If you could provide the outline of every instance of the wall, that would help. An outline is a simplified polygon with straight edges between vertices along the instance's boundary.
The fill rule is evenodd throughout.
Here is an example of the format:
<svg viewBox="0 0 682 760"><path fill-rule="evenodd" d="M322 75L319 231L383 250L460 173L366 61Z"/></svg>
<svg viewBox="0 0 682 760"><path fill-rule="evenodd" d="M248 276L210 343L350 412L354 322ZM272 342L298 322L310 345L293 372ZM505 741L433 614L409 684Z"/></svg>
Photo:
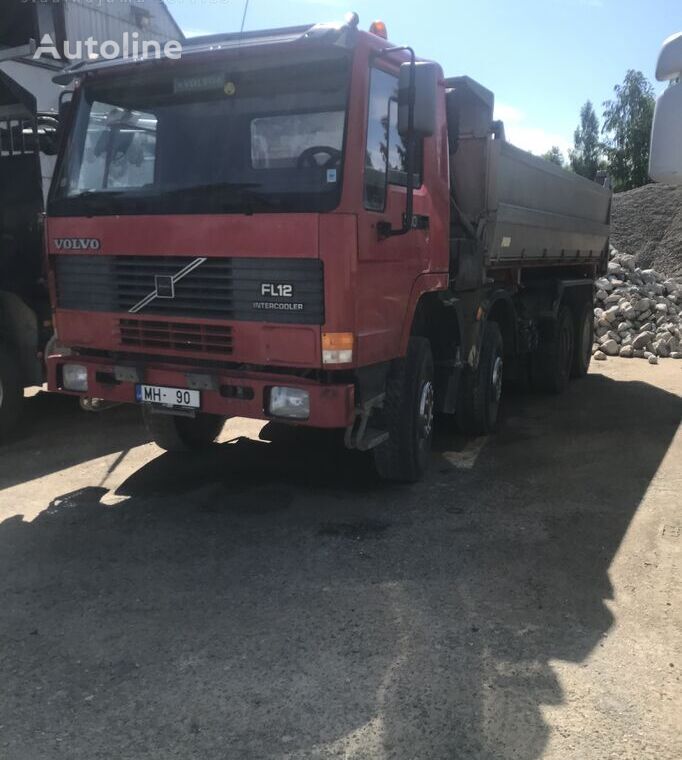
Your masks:
<svg viewBox="0 0 682 760"><path fill-rule="evenodd" d="M69 0L64 6L66 35L68 40L84 40L91 36L97 41L114 40L120 43L125 32L139 32L141 40L157 40L163 42L169 40L183 40L182 34L162 0L119 0L113 3L97 4L87 0Z"/></svg>

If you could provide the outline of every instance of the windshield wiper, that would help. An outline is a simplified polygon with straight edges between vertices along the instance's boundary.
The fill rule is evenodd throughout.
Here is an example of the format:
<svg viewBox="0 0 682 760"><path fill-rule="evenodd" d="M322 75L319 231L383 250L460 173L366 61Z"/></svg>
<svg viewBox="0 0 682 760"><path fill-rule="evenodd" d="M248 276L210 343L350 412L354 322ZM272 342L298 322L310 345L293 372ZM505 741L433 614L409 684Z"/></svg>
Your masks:
<svg viewBox="0 0 682 760"><path fill-rule="evenodd" d="M254 202L263 206L265 211L281 207L282 203L281 199L275 197L271 194L267 193L250 191L245 193L243 199L246 205L244 212L248 215L253 215L257 210L255 207Z"/></svg>
<svg viewBox="0 0 682 760"><path fill-rule="evenodd" d="M262 183L246 182L226 182L222 183L217 183L189 186L185 186L167 190L163 190L154 196L161 198L171 197L179 195L199 194L209 192L234 191L238 191L254 189L262 187Z"/></svg>
<svg viewBox="0 0 682 760"><path fill-rule="evenodd" d="M67 196L65 200L76 200L103 199L120 196L125 192L121 190L87 190L76 194Z"/></svg>
<svg viewBox="0 0 682 760"><path fill-rule="evenodd" d="M243 213L249 215L255 214L259 205L266 210L280 207L281 203L266 192L255 192L260 188L264 187L263 183L251 182L227 182L184 187L161 192L155 197L161 199L198 195L210 193L215 193L220 196L216 201L222 212Z"/></svg>
<svg viewBox="0 0 682 760"><path fill-rule="evenodd" d="M108 210L108 205L113 199L118 198L125 194L125 191L119 190L112 191L104 190L100 191L88 190L76 194L67 196L58 200L57 202L68 206L73 203L82 203L86 209L85 215L89 216L98 211Z"/></svg>
<svg viewBox="0 0 682 760"><path fill-rule="evenodd" d="M258 191L265 185L255 182L220 183L180 187L156 192L153 184L141 187L116 190L86 190L61 200L69 203L83 203L88 215L105 210L110 210L109 204L129 201L152 205L157 208L163 205L165 201L180 201L184 198L191 199L204 195L211 199L209 205L216 211L224 213L240 213L248 215L279 209L282 205L282 199L268 192ZM178 213L177 209L171 209L168 213Z"/></svg>

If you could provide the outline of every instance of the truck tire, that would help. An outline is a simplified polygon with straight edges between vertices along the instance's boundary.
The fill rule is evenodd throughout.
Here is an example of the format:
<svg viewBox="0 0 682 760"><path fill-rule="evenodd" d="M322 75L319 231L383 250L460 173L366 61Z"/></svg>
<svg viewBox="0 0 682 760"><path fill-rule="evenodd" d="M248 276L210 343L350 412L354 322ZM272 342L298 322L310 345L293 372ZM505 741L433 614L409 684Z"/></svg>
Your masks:
<svg viewBox="0 0 682 760"><path fill-rule="evenodd" d="M574 318L569 306L561 305L556 321L546 325L538 349L530 358L530 372L531 384L535 390L548 393L559 394L565 391L570 379L574 358Z"/></svg>
<svg viewBox="0 0 682 760"><path fill-rule="evenodd" d="M213 443L220 433L225 423L225 418L217 415L199 413L195 418L156 413L149 408L143 407L142 413L146 429L156 444L161 448L171 452L185 452L202 450L207 448Z"/></svg>
<svg viewBox="0 0 682 760"><path fill-rule="evenodd" d="M18 359L14 353L4 346L0 346L0 442L4 442L10 436L21 416L24 398L23 393L23 386Z"/></svg>
<svg viewBox="0 0 682 760"><path fill-rule="evenodd" d="M399 482L417 482L424 476L430 462L433 433L434 407L434 366L429 340L419 337L412 337L409 342L406 358L393 363L386 385L386 395L382 412L383 421L390 438L373 450L376 469L382 479Z"/></svg>
<svg viewBox="0 0 682 760"><path fill-rule="evenodd" d="M594 340L594 311L592 302L588 302L578 307L574 315L575 333L575 341L571 376L575 378L581 378L587 375L592 357L592 347Z"/></svg>
<svg viewBox="0 0 682 760"><path fill-rule="evenodd" d="M478 366L475 371L467 371L462 378L462 384L458 398L457 423L460 430L469 435L487 435L494 430L498 416L502 390L504 362L503 341L498 324L494 322L487 322L484 326Z"/></svg>

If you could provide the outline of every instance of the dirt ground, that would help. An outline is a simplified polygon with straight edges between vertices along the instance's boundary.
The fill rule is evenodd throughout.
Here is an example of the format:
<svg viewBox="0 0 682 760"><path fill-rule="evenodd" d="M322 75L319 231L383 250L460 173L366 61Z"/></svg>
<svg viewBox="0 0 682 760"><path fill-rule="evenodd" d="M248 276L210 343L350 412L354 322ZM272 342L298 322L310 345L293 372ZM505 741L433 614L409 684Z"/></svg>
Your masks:
<svg viewBox="0 0 682 760"><path fill-rule="evenodd" d="M80 413L71 399L36 394L20 439L0 451L0 759L5 760L289 759L522 760L678 760L682 755L681 731L682 363L665 359L657 368L640 361L609 359L560 398L508 397L499 433L490 439L466 440L441 433L428 481L408 488L378 483L365 457L344 452L325 438L237 420L227 427L219 445L206 456L170 456L148 443L134 408L122 408L98 415Z"/></svg>

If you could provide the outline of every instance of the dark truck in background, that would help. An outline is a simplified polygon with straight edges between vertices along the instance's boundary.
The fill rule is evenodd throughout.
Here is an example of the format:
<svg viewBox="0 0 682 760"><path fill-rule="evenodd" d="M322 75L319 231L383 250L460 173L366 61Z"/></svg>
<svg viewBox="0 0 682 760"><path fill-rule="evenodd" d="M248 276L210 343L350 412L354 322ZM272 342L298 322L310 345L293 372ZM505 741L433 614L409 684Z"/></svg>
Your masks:
<svg viewBox="0 0 682 760"><path fill-rule="evenodd" d="M140 404L149 430L159 445L170 450L198 449L214 441L227 417L240 416L345 431L346 447L372 451L380 475L390 480L413 481L422 477L430 457L434 414L453 415L464 432L483 435L494 429L505 380L516 375L540 391L559 393L588 370L593 336L593 279L607 268L610 191L510 145L493 116L493 93L466 77L445 78L438 64L417 60L410 48L391 46L379 26L363 32L354 13L343 23L199 39L185 49L182 59L92 64L73 72L79 82L71 127L63 148L49 200L46 239L50 285L60 349L48 358L50 389L93 399Z"/></svg>
<svg viewBox="0 0 682 760"><path fill-rule="evenodd" d="M56 151L58 124L58 96L60 88L50 83L51 71L15 63L22 81L18 82L11 67L13 57L26 51L13 48L0 51L0 443L12 431L21 414L24 387L43 384L45 377L44 351L52 335L50 302L43 267L42 216L45 196L44 187L48 185ZM54 91L53 110L40 111L46 99L45 91Z"/></svg>
<svg viewBox="0 0 682 760"><path fill-rule="evenodd" d="M61 56L67 41L72 52L82 42L95 34L103 40L120 40L125 33L134 33L142 40L185 39L161 0L112 0L106 3L79 3L56 0L37 2L22 0L3 0L0 15L0 443L8 437L20 418L25 387L42 385L46 378L44 355L53 335L49 295L44 270L43 217L47 195L55 165L61 123L67 111L72 87L64 87L53 80L71 63ZM48 34L58 55L36 55L36 47L43 39Z"/></svg>

